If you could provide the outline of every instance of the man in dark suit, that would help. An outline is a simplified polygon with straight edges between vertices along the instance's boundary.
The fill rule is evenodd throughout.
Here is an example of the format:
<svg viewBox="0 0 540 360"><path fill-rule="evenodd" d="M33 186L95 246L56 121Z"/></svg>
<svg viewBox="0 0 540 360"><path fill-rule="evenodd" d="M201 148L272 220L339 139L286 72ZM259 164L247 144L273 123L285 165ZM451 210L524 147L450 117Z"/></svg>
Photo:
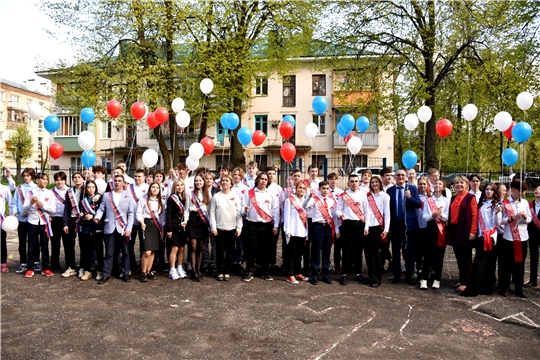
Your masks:
<svg viewBox="0 0 540 360"><path fill-rule="evenodd" d="M421 204L417 187L406 183L406 170L400 169L395 172L396 185L392 186L386 191L390 198L391 223L390 227L392 246L392 254L394 266L394 276L393 283L398 283L401 279L401 249L403 244L405 244L404 254L405 264L405 273L406 281L413 286L416 283L412 277L414 272L414 246L416 233L419 227L415 209L420 208Z"/></svg>

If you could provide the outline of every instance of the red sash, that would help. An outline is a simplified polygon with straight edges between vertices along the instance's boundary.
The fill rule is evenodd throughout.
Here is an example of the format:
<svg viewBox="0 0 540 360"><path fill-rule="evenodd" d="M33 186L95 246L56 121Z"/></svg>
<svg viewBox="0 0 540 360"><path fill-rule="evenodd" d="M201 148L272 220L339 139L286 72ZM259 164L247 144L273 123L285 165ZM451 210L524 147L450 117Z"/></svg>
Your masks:
<svg viewBox="0 0 540 360"><path fill-rule="evenodd" d="M539 220L537 215L535 211L534 205L534 201L530 201L532 202L529 202L529 206L531 210L532 220L534 224L535 224L538 229L540 229L540 220Z"/></svg>
<svg viewBox="0 0 540 360"><path fill-rule="evenodd" d="M62 198L59 194L56 189L56 187L52 189L52 191L58 201L60 201L62 205L65 205L65 198Z"/></svg>
<svg viewBox="0 0 540 360"><path fill-rule="evenodd" d="M192 191L192 201L196 208L197 212L202 219L208 227L210 226L209 221L209 220L205 214L204 213L202 209L198 199L194 191Z"/></svg>
<svg viewBox="0 0 540 360"><path fill-rule="evenodd" d="M367 196L368 202L371 209L373 213L379 224L383 230L384 232L384 219L377 205L373 195L370 191L366 194Z"/></svg>
<svg viewBox="0 0 540 360"><path fill-rule="evenodd" d="M268 223L272 223L273 221L272 216L271 216L264 211L259 205L256 200L255 193L254 189L250 189L248 192L248 195L251 203L258 214L264 221Z"/></svg>
<svg viewBox="0 0 540 360"><path fill-rule="evenodd" d="M21 189L21 186L18 186L17 189L17 191L19 195L21 202L22 203L24 204L25 199L25 195L23 193Z"/></svg>
<svg viewBox="0 0 540 360"><path fill-rule="evenodd" d="M113 196L113 192L109 192L109 199L111 206L112 209L116 219L121 225L124 232L126 231L127 227L127 223L123 218L119 210L114 202ZM126 236L127 240L128 241L129 241L129 237Z"/></svg>
<svg viewBox="0 0 540 360"><path fill-rule="evenodd" d="M307 214L305 210L300 206L296 197L292 195L289 195L289 199L291 203L291 204L296 210L305 228L307 229Z"/></svg>
<svg viewBox="0 0 540 360"><path fill-rule="evenodd" d="M33 204L42 222L44 223L45 227L46 234L48 238L51 238L53 234L51 224L49 220L49 215L45 216L44 212L42 210L37 204L38 203ZM31 189L27 192L33 197L33 193Z"/></svg>
<svg viewBox="0 0 540 360"><path fill-rule="evenodd" d="M365 222L365 218L363 213L361 209L358 204L354 202L350 195L349 195L346 191L341 194L341 196L345 202L359 219L360 221Z"/></svg>
<svg viewBox="0 0 540 360"><path fill-rule="evenodd" d="M183 204L181 202L178 196L179 195L173 194L172 193L171 197L178 207L182 215L185 213L185 209Z"/></svg>
<svg viewBox="0 0 540 360"><path fill-rule="evenodd" d="M445 235L445 225L443 221L439 219L435 219L437 227L438 227L438 233L437 246L441 248L445 248L446 246ZM427 197L426 200L430 210L432 213L438 212L438 210L437 206L435 202L431 197Z"/></svg>
<svg viewBox="0 0 540 360"><path fill-rule="evenodd" d="M478 212L479 216L479 223L484 239L484 251L491 251L493 247L491 239L491 235L495 233L496 229L495 225L492 229L488 230L487 231L481 210L480 208Z"/></svg>
<svg viewBox="0 0 540 360"><path fill-rule="evenodd" d="M523 262L521 239L518 226L517 221L513 221L513 222L508 224L511 230L514 247L514 256L515 262ZM508 198L503 201L505 209L509 218L515 215L514 211Z"/></svg>
<svg viewBox="0 0 540 360"><path fill-rule="evenodd" d="M148 205L148 197L146 196L143 198L144 204L148 210L155 225L158 229L160 233L161 235L163 231L163 228L156 216L154 212L155 211L152 211ZM160 199L157 200L160 201Z"/></svg>
<svg viewBox="0 0 540 360"><path fill-rule="evenodd" d="M335 233L335 225L333 219L330 214L328 210L327 205L326 207L318 196L313 196L313 198L318 209L328 225L331 227L332 233L332 244L334 243Z"/></svg>

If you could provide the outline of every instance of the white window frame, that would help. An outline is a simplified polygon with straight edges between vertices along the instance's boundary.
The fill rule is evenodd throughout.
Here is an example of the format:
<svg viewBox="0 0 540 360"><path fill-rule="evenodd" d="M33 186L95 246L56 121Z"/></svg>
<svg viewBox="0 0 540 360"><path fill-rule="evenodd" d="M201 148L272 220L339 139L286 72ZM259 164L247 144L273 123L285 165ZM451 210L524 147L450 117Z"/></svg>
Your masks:
<svg viewBox="0 0 540 360"><path fill-rule="evenodd" d="M100 139L111 139L112 137L112 121L100 121Z"/></svg>
<svg viewBox="0 0 540 360"><path fill-rule="evenodd" d="M314 123L318 126L319 130L319 132L317 136L326 136L326 127L327 129L326 122L326 117L323 113L323 115L320 115L320 124L319 121L319 116L315 114L313 114L312 118ZM321 125L322 123L324 127L324 131L321 131Z"/></svg>
<svg viewBox="0 0 540 360"><path fill-rule="evenodd" d="M257 77L255 80L255 95L258 96L268 96L268 77ZM266 89L264 89L264 88L266 84Z"/></svg>

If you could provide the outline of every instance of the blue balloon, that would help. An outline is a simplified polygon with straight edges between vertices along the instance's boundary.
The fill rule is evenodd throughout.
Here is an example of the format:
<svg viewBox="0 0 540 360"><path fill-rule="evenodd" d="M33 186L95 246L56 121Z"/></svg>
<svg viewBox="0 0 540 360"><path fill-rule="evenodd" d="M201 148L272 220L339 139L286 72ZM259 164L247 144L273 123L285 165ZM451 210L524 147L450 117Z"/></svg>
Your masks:
<svg viewBox="0 0 540 360"><path fill-rule="evenodd" d="M82 121L86 124L90 124L95 118L95 113L93 109L91 108L83 108L80 113L80 117Z"/></svg>
<svg viewBox="0 0 540 360"><path fill-rule="evenodd" d="M229 128L228 125L229 113L225 113L221 116L220 121L221 126L225 129L227 129Z"/></svg>
<svg viewBox="0 0 540 360"><path fill-rule="evenodd" d="M518 152L514 149L510 148L508 148L503 151L501 158L504 164L508 166L513 166L518 160Z"/></svg>
<svg viewBox="0 0 540 360"><path fill-rule="evenodd" d="M287 115L283 118L282 122L287 122L291 123L291 124L294 128L296 124L296 122L295 118L291 115Z"/></svg>
<svg viewBox="0 0 540 360"><path fill-rule="evenodd" d="M240 120L237 114L235 113L229 113L228 122L228 127L230 130L234 130L238 127ZM250 142L251 140L251 134L250 136ZM248 142L249 144L249 141Z"/></svg>
<svg viewBox="0 0 540 360"><path fill-rule="evenodd" d="M350 130L345 129L342 122L340 121L337 126L337 131L339 135L345 138L350 132Z"/></svg>
<svg viewBox="0 0 540 360"><path fill-rule="evenodd" d="M246 146L251 142L252 138L252 131L247 127L243 127L238 130L237 135L239 141L242 145Z"/></svg>
<svg viewBox="0 0 540 360"><path fill-rule="evenodd" d="M44 127L47 132L52 133L56 132L59 129L60 125L60 119L55 115L48 115L44 120Z"/></svg>
<svg viewBox="0 0 540 360"><path fill-rule="evenodd" d="M516 142L521 143L525 142L529 139L532 134L532 129L530 125L526 122L519 122L513 127L512 132L512 136Z"/></svg>
<svg viewBox="0 0 540 360"><path fill-rule="evenodd" d="M96 155L94 151L92 150L87 150L83 152L81 156L81 163L82 163L84 167L89 168L95 165L96 159Z"/></svg>
<svg viewBox="0 0 540 360"><path fill-rule="evenodd" d="M416 164L418 159L417 155L414 151L410 150L407 150L402 156L402 162L405 168L408 169L412 168L417 165Z"/></svg>
<svg viewBox="0 0 540 360"><path fill-rule="evenodd" d="M325 98L321 96L318 96L314 98L312 102L312 108L316 114L320 115L324 113L326 111L327 107L327 102Z"/></svg>
<svg viewBox="0 0 540 360"><path fill-rule="evenodd" d="M354 129L354 118L353 116L349 114L345 114L341 119L341 121L340 122L344 125L341 125L345 130L350 131L353 129Z"/></svg>
<svg viewBox="0 0 540 360"><path fill-rule="evenodd" d="M369 119L365 116L360 116L362 117L359 117L356 123L357 130L361 133L363 133L369 129L370 125Z"/></svg>

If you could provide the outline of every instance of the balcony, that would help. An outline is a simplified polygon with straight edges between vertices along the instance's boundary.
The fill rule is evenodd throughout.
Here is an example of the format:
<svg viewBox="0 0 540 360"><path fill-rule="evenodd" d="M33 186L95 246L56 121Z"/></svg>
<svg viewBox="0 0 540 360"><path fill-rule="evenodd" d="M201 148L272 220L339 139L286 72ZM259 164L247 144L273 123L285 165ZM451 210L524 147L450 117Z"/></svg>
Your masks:
<svg viewBox="0 0 540 360"><path fill-rule="evenodd" d="M28 105L20 103L21 102L8 101L7 104L7 110L13 110L22 112L27 113L28 111Z"/></svg>
<svg viewBox="0 0 540 360"><path fill-rule="evenodd" d="M78 141L78 136L64 136L58 137L58 136L54 138L54 142L60 143L63 147L65 152L73 151L77 151L82 153L83 149L79 146Z"/></svg>
<svg viewBox="0 0 540 360"><path fill-rule="evenodd" d="M379 132L369 132L367 133L357 133L357 136L361 139L362 143L362 148L369 149L377 149L379 146ZM344 139L337 132L333 132L333 147L337 149L341 148L345 149L347 145L344 143Z"/></svg>

